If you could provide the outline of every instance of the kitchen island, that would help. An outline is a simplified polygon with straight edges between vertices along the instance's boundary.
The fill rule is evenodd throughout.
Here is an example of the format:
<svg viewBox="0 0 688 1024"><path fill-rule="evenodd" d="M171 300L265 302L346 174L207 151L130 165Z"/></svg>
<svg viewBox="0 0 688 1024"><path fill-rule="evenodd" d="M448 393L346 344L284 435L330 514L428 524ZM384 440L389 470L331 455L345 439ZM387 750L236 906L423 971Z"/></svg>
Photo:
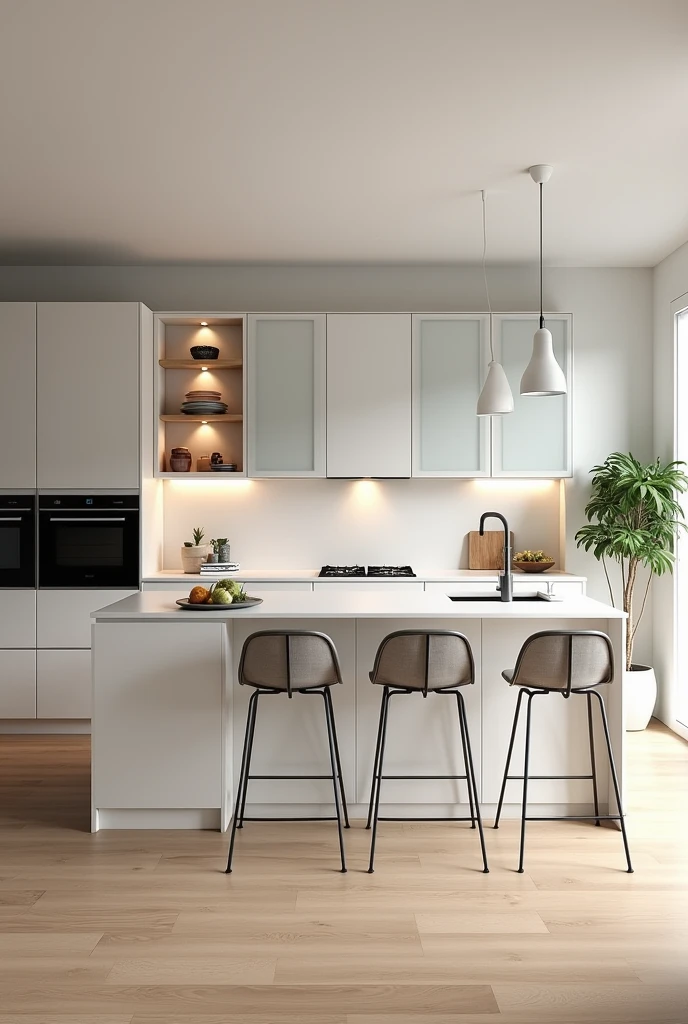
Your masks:
<svg viewBox="0 0 688 1024"><path fill-rule="evenodd" d="M93 613L92 828L227 828L231 815L250 689L238 685L236 671L243 642L251 632L266 629L312 629L330 634L341 658L343 685L333 688L345 788L352 818L366 816L381 688L372 686L368 676L379 641L388 633L401 628L440 628L461 631L471 643L476 663L476 684L464 691L483 811L488 820L497 802L517 693L501 678L501 670L512 667L525 637L541 629L598 629L610 635L617 665L614 683L603 687L618 770L623 784L623 663L625 614L582 595L558 601L453 600L439 592L353 591L334 588L325 592L265 592L263 603L250 608L184 611L174 601L188 592L141 592ZM455 716L444 699L431 696L400 701L390 717L386 759L388 774L452 775L463 771ZM327 763L326 736L320 703L296 698L262 707L256 735L252 771L258 775L322 774ZM590 770L586 701L552 696L540 702L533 719L532 775L586 775ZM463 781L386 781L382 791L381 813L413 816L467 814L467 793ZM251 813L264 816L331 814L331 791L326 780L252 781L247 801ZM593 802L589 780L532 781L529 802L542 814L590 814ZM517 815L521 787L512 781L507 788L504 816ZM606 772L599 771L600 805L604 813L610 791ZM595 723L599 766L604 765L601 725ZM522 758L522 736L518 736L515 757Z"/></svg>

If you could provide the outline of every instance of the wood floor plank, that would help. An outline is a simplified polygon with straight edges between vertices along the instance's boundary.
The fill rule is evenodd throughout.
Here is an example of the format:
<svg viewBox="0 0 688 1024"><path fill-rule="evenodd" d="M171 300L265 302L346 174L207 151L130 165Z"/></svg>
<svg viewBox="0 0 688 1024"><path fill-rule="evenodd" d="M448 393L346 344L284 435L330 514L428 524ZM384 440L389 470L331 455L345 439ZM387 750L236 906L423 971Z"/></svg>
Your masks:
<svg viewBox="0 0 688 1024"><path fill-rule="evenodd" d="M118 959L107 974L106 983L116 985L164 985L168 983L179 985L232 985L240 982L250 985L269 985L275 977L276 959L252 959L248 957L214 956L196 956L176 957L171 955L166 958L154 958ZM91 962L98 964L100 960L90 957Z"/></svg>
<svg viewBox="0 0 688 1024"><path fill-rule="evenodd" d="M481 909L459 913L438 912L434 913L419 913L415 915L418 930L421 935L441 933L468 933L472 934L493 933L501 934L508 933L547 933L548 929L539 913L527 910L523 911L509 908L501 912L494 913Z"/></svg>

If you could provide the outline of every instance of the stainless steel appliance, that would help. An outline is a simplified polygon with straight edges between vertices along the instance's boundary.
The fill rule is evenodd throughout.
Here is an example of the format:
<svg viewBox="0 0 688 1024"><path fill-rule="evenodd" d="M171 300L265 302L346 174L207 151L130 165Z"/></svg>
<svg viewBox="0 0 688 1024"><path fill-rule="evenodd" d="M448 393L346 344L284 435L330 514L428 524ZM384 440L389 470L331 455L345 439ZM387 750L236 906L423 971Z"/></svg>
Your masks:
<svg viewBox="0 0 688 1024"><path fill-rule="evenodd" d="M135 495L53 495L39 495L39 561L38 582L39 588L139 588L140 581L139 496Z"/></svg>
<svg viewBox="0 0 688 1024"><path fill-rule="evenodd" d="M360 565L344 566L336 566L326 565L321 567L318 577L333 578L348 578L371 577L391 578L410 577L415 577L416 575L410 566L369 566L365 567Z"/></svg>
<svg viewBox="0 0 688 1024"><path fill-rule="evenodd" d="M21 494L8 496L0 496L0 588L12 588L16 589L36 587L36 498L34 494Z"/></svg>

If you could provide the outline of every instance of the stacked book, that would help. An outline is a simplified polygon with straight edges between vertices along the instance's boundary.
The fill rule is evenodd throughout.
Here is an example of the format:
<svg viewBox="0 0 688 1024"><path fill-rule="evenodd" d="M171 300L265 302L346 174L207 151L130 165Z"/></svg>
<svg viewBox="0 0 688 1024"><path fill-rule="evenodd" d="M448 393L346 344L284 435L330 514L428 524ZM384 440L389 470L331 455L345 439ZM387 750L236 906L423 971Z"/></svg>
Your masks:
<svg viewBox="0 0 688 1024"><path fill-rule="evenodd" d="M201 576L221 576L237 572L240 568L240 564L231 562L219 562L215 563L202 563L200 569Z"/></svg>

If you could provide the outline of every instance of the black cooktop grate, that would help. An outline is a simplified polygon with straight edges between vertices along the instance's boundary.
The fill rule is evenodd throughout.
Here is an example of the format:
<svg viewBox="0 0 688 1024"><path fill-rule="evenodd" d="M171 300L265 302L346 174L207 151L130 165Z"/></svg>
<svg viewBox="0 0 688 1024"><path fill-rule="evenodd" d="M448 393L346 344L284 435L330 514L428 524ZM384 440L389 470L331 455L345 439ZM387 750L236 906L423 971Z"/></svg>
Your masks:
<svg viewBox="0 0 688 1024"><path fill-rule="evenodd" d="M340 566L324 565L319 572L319 577L336 578L383 577L387 578L404 577L415 577L415 574L410 566L389 566L385 565L364 567L360 565Z"/></svg>

